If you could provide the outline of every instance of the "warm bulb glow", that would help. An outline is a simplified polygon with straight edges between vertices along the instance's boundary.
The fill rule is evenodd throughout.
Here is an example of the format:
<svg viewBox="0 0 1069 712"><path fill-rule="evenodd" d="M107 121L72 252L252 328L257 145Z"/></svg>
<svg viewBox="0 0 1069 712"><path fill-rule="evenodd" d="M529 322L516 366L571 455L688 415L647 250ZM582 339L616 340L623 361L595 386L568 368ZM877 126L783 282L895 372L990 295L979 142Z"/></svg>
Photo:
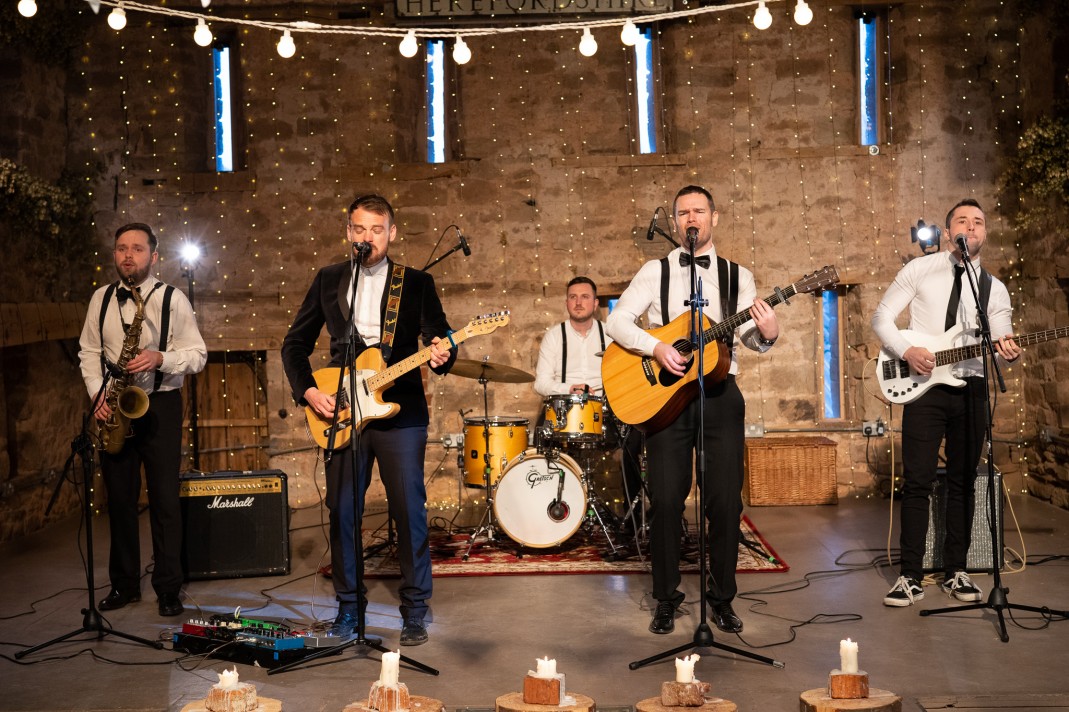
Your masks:
<svg viewBox="0 0 1069 712"><path fill-rule="evenodd" d="M20 14L26 18L33 17L37 11L37 6L35 0L20 0L17 7Z"/></svg>
<svg viewBox="0 0 1069 712"><path fill-rule="evenodd" d="M633 46L637 43L639 36L639 31L636 25L629 19L625 23L621 31L621 40L624 45L629 46Z"/></svg>
<svg viewBox="0 0 1069 712"><path fill-rule="evenodd" d="M213 35L202 17L200 18L194 33L194 40L199 46L206 47L210 45L213 40Z"/></svg>
<svg viewBox="0 0 1069 712"><path fill-rule="evenodd" d="M211 0L201 0L202 9L203 8L208 8L210 4Z"/></svg>
<svg viewBox="0 0 1069 712"><path fill-rule="evenodd" d="M294 56L296 50L294 41L289 30L284 30L284 34L277 44L277 51L280 56L284 58L290 58Z"/></svg>
<svg viewBox="0 0 1069 712"><path fill-rule="evenodd" d="M116 31L121 30L126 26L127 21L124 9L120 5L112 10L107 19L109 26Z"/></svg>
<svg viewBox="0 0 1069 712"><path fill-rule="evenodd" d="M402 56L409 58L414 57L418 51L419 47L414 31L409 30L401 42L399 49Z"/></svg>
<svg viewBox="0 0 1069 712"><path fill-rule="evenodd" d="M462 37L457 34L452 54L452 56L455 62L462 65L470 61L472 55L470 49Z"/></svg>
<svg viewBox="0 0 1069 712"><path fill-rule="evenodd" d="M772 24L772 17L770 12L765 4L764 0L761 0L755 13L753 19L753 23L758 30L767 30Z"/></svg>
<svg viewBox="0 0 1069 712"><path fill-rule="evenodd" d="M807 25L813 20L813 13L811 9L805 1L806 0L798 0L794 13L794 21L799 25Z"/></svg>
<svg viewBox="0 0 1069 712"><path fill-rule="evenodd" d="M588 57L592 56L597 52L598 45L589 28L584 28L584 32L579 45L579 50L582 55Z"/></svg>
<svg viewBox="0 0 1069 712"><path fill-rule="evenodd" d="M201 254L200 247L193 243L185 243L180 250L181 259L184 265L191 265L197 262Z"/></svg>

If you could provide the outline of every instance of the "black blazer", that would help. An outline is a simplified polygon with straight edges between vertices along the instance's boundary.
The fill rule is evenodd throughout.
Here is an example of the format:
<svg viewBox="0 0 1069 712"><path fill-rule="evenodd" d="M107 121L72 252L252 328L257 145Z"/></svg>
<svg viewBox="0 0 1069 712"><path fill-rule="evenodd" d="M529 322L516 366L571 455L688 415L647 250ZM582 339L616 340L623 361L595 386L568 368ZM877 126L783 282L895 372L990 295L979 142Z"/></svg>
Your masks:
<svg viewBox="0 0 1069 712"><path fill-rule="evenodd" d="M295 401L302 406L306 405L303 395L308 388L316 385L309 360L324 325L330 337L330 366L343 366L345 358L345 332L349 317L348 290L351 278L350 263L344 262L322 268L316 276L283 342L281 353L284 368ZM430 343L433 337L445 338L450 329L432 278L428 273L405 267L401 299L392 352L386 364L391 365L413 354ZM381 394L383 400L398 403L401 410L392 418L369 421L367 428L382 429L427 425L429 421L427 404L419 368L401 376ZM440 374L448 373L458 353L454 347L448 361L433 372ZM389 277L381 299L380 314L384 322L389 286ZM361 340L354 346L352 359L368 348ZM389 267L392 274L393 264L391 260Z"/></svg>

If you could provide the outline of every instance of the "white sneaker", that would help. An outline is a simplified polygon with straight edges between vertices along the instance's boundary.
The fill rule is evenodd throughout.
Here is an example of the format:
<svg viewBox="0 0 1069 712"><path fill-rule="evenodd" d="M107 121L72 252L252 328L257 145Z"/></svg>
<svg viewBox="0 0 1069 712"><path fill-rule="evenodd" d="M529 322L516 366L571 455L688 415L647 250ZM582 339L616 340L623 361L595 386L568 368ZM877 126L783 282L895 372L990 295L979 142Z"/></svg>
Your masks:
<svg viewBox="0 0 1069 712"><path fill-rule="evenodd" d="M904 576L900 576L892 588L883 599L884 605L895 607L906 607L911 605L917 601L923 599L924 595L923 589L919 582L911 577Z"/></svg>
<svg viewBox="0 0 1069 712"><path fill-rule="evenodd" d="M948 579L944 578L944 581L940 584L940 588L949 595L963 602L979 602L982 598L982 591L972 583L968 575L965 571L957 571L953 576Z"/></svg>

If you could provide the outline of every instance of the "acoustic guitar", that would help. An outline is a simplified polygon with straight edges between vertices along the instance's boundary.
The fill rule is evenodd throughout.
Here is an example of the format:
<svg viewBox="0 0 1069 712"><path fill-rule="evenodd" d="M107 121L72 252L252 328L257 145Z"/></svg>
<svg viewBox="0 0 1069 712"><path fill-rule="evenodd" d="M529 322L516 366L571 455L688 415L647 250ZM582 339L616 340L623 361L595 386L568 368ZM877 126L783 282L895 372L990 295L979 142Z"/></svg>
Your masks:
<svg viewBox="0 0 1069 712"><path fill-rule="evenodd" d="M659 340L670 344L688 359L683 376L677 376L662 368L656 359L626 350L614 342L607 347L602 361L602 378L605 395L614 415L622 421L648 433L658 432L672 422L698 393L698 386L694 354L696 347L688 338L690 334L690 314L685 312L665 326L647 331ZM704 379L707 386L715 385L726 377L730 364L728 349L724 342L739 326L752 318L748 308L715 324L703 314ZM785 303L793 296L817 291L839 283L835 267L827 266L783 289L777 288L774 293L762 301L772 307Z"/></svg>
<svg viewBox="0 0 1069 712"><path fill-rule="evenodd" d="M381 395L397 378L429 361L431 357L431 347L427 347L387 368L378 348L365 349L355 360L353 374L347 368L327 367L316 370L313 374L318 389L336 397L337 421L333 424L334 440L332 450L346 447L354 430L359 431L371 420L390 418L400 410L399 404L382 401ZM460 330L452 332L443 342L450 342L453 347L473 336L488 334L509 323L508 310L477 317ZM323 419L311 406L305 406L308 429L313 439L320 448L328 449L332 428L332 419ZM354 415L348 401L351 378L355 378L356 406ZM339 381L339 372L344 370L341 393L336 393Z"/></svg>

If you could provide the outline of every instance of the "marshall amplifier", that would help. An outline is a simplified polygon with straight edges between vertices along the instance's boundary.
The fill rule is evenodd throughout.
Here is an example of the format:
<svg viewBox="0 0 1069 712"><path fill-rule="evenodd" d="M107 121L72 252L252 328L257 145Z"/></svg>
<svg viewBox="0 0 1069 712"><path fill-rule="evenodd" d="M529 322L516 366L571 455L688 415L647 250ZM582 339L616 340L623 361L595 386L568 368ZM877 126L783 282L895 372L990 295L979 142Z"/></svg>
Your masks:
<svg viewBox="0 0 1069 712"><path fill-rule="evenodd" d="M211 473L184 473L180 475L180 498L183 523L183 565L188 580L288 574L290 570L288 527L289 515L286 474L278 470L259 471L222 471Z"/></svg>
<svg viewBox="0 0 1069 712"><path fill-rule="evenodd" d="M989 525L989 510L988 471L986 463L981 463L977 469L975 483L975 496L971 542L966 558L966 571L971 572L990 571L993 562L991 535ZM923 568L927 572L943 572L943 549L946 532L946 502L945 498L946 476L945 469L941 467L937 470L937 475L930 501L930 513ZM997 501L996 510L996 522L997 540L993 543L997 550L999 570L1004 566L1003 545L1003 503L1001 474L996 468L994 476L994 488Z"/></svg>

